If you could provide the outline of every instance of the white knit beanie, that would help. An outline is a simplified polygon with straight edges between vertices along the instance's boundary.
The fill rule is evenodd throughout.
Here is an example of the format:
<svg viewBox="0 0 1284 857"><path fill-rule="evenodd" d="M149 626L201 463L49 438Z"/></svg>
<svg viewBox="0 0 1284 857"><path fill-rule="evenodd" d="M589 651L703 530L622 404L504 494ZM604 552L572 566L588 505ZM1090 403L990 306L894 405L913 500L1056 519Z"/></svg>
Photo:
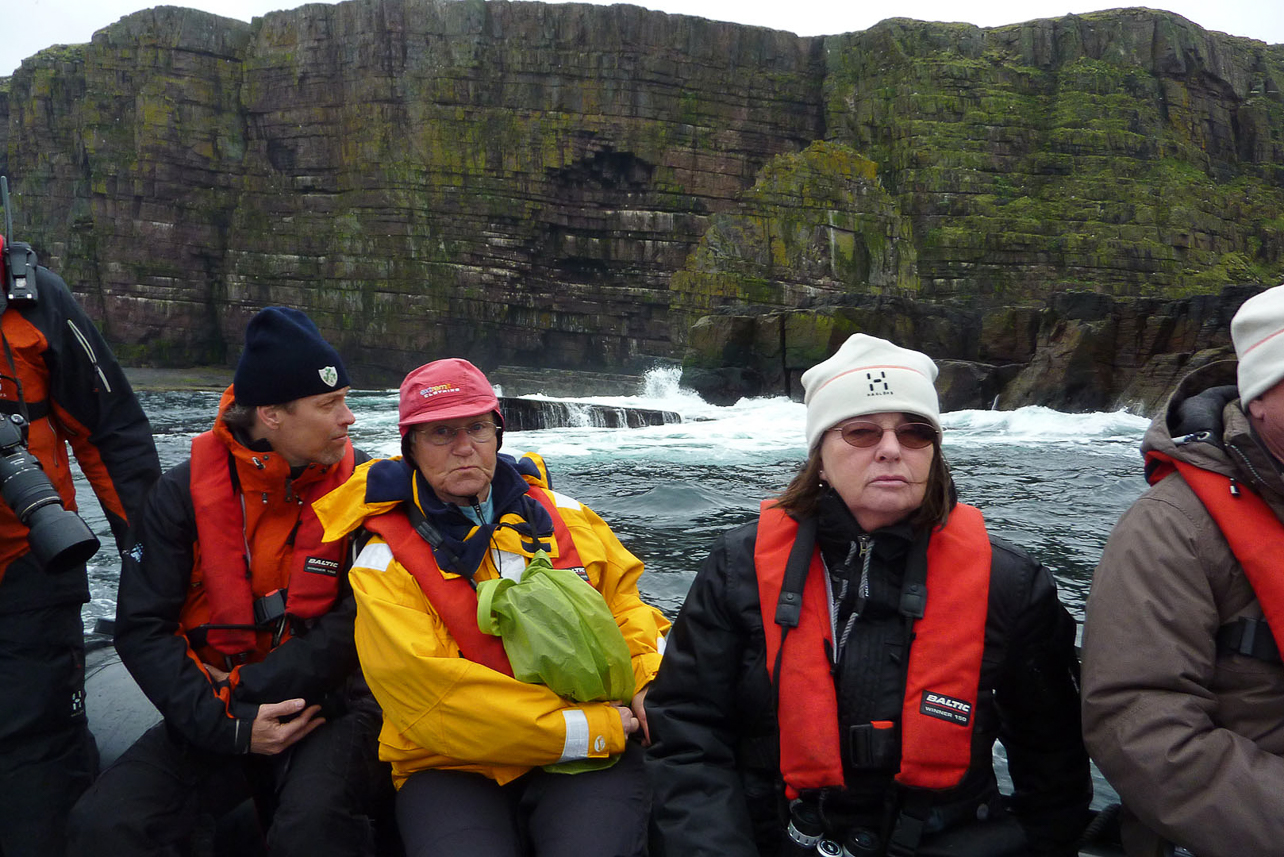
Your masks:
<svg viewBox="0 0 1284 857"><path fill-rule="evenodd" d="M934 383L938 370L933 361L923 353L904 348L882 339L859 333L848 338L835 354L805 372L801 379L805 390L806 418L806 434L808 449L814 449L824 431L851 417L886 412L905 412L923 417L940 431L939 402Z"/></svg>
<svg viewBox="0 0 1284 857"><path fill-rule="evenodd" d="M1284 284L1255 295L1244 303L1236 313L1231 322L1231 336L1238 359L1238 386L1242 407L1246 409L1249 402L1266 392L1284 377L1284 322Z"/></svg>

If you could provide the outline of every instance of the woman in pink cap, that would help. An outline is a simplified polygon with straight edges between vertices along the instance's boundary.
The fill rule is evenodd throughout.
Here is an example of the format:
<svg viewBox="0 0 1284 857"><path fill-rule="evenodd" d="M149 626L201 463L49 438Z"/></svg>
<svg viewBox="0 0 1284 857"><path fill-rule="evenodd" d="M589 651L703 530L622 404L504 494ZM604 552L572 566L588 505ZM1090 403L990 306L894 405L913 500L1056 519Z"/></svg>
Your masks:
<svg viewBox="0 0 1284 857"><path fill-rule="evenodd" d="M515 460L499 453L504 431L499 402L483 373L466 360L445 358L411 371L401 386L399 416L403 456L361 466L348 483L316 504L330 539L364 525L372 534L350 572L359 608L356 635L363 671L384 711L380 756L392 764L399 824L407 855L631 855L644 853L649 799L640 756L647 733L643 698L658 668L666 619L638 597L637 581L644 568L595 512L550 488L538 456ZM542 548L554 567L572 569L598 591L615 618L631 656L636 695L629 699L575 704L540 684L516 680L499 639L478 630L476 584L501 577L519 580L533 554ZM613 765L571 775L544 770L544 766L584 760L612 761Z"/></svg>

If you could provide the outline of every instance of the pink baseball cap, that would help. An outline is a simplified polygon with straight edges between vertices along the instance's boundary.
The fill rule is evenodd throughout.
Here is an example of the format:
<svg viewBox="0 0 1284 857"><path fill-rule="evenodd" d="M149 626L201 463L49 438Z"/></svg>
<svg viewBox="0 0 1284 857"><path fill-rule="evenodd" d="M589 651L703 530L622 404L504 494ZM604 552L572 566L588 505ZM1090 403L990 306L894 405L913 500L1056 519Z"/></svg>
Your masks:
<svg viewBox="0 0 1284 857"><path fill-rule="evenodd" d="M411 426L427 422L495 413L499 426L504 427L498 399L484 374L466 359L448 358L428 363L410 372L400 385L399 418L399 432L404 437Z"/></svg>

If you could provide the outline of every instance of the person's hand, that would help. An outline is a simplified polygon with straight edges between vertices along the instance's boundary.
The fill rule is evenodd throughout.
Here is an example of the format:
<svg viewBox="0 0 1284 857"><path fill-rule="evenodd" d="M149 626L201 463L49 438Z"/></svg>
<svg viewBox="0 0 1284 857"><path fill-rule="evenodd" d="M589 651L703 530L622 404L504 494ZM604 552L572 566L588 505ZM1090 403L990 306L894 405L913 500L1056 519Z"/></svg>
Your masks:
<svg viewBox="0 0 1284 857"><path fill-rule="evenodd" d="M621 717L624 733L627 737L639 729L639 721L634 715L632 710L626 706L615 706Z"/></svg>
<svg viewBox="0 0 1284 857"><path fill-rule="evenodd" d="M318 717L320 705L305 706L304 699L292 699L277 703L260 705L253 723L250 752L265 755L278 754L301 740L325 722L323 717Z"/></svg>
<svg viewBox="0 0 1284 857"><path fill-rule="evenodd" d="M206 663L204 665L206 671L216 684L221 683L228 680L230 673L220 669L210 664Z"/></svg>
<svg viewBox="0 0 1284 857"><path fill-rule="evenodd" d="M644 702L649 686L637 692L633 697L630 703L630 709L638 721L642 735L642 747L650 747L651 741Z"/></svg>

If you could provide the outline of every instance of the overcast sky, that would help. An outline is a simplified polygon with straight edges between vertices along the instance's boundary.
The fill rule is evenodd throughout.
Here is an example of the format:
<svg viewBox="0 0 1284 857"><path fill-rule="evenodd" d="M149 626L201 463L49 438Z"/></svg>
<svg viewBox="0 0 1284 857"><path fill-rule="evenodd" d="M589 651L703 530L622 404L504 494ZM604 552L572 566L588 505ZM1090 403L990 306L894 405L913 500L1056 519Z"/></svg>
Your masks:
<svg viewBox="0 0 1284 857"><path fill-rule="evenodd" d="M648 0L635 4L672 13L682 13L791 31L801 35L820 35L864 30L886 17L909 17L923 20L964 21L986 27L1118 7L1121 3L1084 0L897 0L889 3L866 0ZM5 36L0 42L0 77L9 75L26 58L51 45L88 42L94 32L135 11L158 5L188 6L247 21L275 10L294 8L304 3L290 0L172 0L168 3L150 3L143 0L3 0ZM1284 44L1284 2L1280 0L1165 0L1147 5L1179 13L1205 28L1253 38L1272 44ZM604 4L609 0L589 0Z"/></svg>

